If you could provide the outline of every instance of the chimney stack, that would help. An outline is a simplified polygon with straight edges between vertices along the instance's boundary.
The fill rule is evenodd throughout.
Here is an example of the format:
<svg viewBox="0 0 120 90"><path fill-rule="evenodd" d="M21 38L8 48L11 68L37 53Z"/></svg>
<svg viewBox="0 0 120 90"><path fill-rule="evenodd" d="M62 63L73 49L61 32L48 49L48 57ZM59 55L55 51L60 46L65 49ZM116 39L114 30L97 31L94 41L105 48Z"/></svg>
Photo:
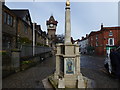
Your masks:
<svg viewBox="0 0 120 90"><path fill-rule="evenodd" d="M85 37L82 37L82 41L84 38Z"/></svg>
<svg viewBox="0 0 120 90"><path fill-rule="evenodd" d="M101 29L103 29L103 23L101 23Z"/></svg>

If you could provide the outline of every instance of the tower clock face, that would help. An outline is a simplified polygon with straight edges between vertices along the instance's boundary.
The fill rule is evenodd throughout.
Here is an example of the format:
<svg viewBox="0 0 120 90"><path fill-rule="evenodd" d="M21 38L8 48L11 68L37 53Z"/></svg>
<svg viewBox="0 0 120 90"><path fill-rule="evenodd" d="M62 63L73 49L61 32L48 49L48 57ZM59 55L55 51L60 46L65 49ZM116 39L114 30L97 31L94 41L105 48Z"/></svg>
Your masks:
<svg viewBox="0 0 120 90"><path fill-rule="evenodd" d="M50 23L50 27L53 27L55 25L51 24Z"/></svg>

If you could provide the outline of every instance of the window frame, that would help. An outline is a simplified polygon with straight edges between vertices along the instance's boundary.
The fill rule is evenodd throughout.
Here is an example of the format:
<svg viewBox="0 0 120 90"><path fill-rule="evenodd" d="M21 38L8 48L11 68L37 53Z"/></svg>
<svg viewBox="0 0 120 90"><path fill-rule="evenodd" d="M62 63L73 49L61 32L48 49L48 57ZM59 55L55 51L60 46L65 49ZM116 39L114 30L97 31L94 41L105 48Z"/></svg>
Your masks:
<svg viewBox="0 0 120 90"><path fill-rule="evenodd" d="M113 36L113 32L111 30L109 33L109 36Z"/></svg>
<svg viewBox="0 0 120 90"><path fill-rule="evenodd" d="M108 41L108 45L110 46L114 46L114 38L109 38ZM110 41L110 40L112 40L112 45Z"/></svg>

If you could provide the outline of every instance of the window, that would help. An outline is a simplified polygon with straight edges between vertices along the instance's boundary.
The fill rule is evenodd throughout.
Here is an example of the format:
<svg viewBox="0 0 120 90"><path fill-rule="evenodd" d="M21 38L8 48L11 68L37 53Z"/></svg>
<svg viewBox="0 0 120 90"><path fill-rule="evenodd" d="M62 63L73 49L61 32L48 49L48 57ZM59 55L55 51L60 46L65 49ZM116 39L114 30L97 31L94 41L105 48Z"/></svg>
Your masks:
<svg viewBox="0 0 120 90"><path fill-rule="evenodd" d="M96 46L98 46L98 40L96 43Z"/></svg>
<svg viewBox="0 0 120 90"><path fill-rule="evenodd" d="M13 23L13 17L9 15L9 25L11 25L12 27Z"/></svg>
<svg viewBox="0 0 120 90"><path fill-rule="evenodd" d="M13 25L13 17L8 14L7 17L7 24L11 26Z"/></svg>
<svg viewBox="0 0 120 90"><path fill-rule="evenodd" d="M28 26L24 25L24 31L27 35L28 32L27 27Z"/></svg>
<svg viewBox="0 0 120 90"><path fill-rule="evenodd" d="M13 17L5 12L4 13L4 23L9 24L7 25L13 26Z"/></svg>
<svg viewBox="0 0 120 90"><path fill-rule="evenodd" d="M109 33L109 36L113 36L113 34L111 30Z"/></svg>
<svg viewBox="0 0 120 90"><path fill-rule="evenodd" d="M96 40L98 40L98 35L96 35Z"/></svg>
<svg viewBox="0 0 120 90"><path fill-rule="evenodd" d="M92 36L91 38L91 42L93 40Z"/></svg>
<svg viewBox="0 0 120 90"><path fill-rule="evenodd" d="M7 21L7 15L5 11L4 13L4 23L7 23L6 19Z"/></svg>
<svg viewBox="0 0 120 90"><path fill-rule="evenodd" d="M109 38L108 41L108 45L113 46L114 44L114 38Z"/></svg>
<svg viewBox="0 0 120 90"><path fill-rule="evenodd" d="M92 44L91 42L91 46L94 46Z"/></svg>
<svg viewBox="0 0 120 90"><path fill-rule="evenodd" d="M7 20L7 24L10 25L10 15L8 15Z"/></svg>

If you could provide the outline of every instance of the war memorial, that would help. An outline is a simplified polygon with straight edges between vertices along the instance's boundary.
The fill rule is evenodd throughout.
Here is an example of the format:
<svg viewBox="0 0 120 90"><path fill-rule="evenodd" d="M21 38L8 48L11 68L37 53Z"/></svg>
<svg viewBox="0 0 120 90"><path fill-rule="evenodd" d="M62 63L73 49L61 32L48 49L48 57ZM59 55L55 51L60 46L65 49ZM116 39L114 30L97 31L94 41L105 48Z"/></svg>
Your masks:
<svg viewBox="0 0 120 90"><path fill-rule="evenodd" d="M53 86L57 88L88 88L88 82L90 85L90 80L85 77L81 74L80 67L80 58L79 45L75 44L72 44L71 41L71 23L70 18L71 20L70 15L70 2L71 1L67 0L66 4L65 13L65 39L64 44L59 44L57 45L56 62L56 72L55 70L54 75L50 76L49 79Z"/></svg>

